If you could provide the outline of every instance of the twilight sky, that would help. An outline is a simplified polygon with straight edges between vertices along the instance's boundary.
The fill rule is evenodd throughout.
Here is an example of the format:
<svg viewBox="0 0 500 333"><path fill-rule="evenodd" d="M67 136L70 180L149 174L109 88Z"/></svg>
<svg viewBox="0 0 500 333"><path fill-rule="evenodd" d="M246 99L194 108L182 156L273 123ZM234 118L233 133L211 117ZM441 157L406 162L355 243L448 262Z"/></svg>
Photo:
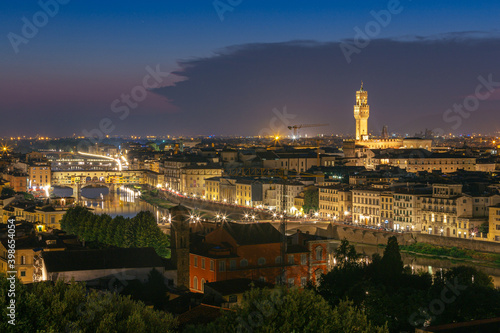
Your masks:
<svg viewBox="0 0 500 333"><path fill-rule="evenodd" d="M53 6L56 0L27 1L5 0L0 3L0 31L3 36L0 45L0 136L37 135L64 136L96 133L100 125L112 135L181 135L250 135L265 134L278 130L283 133L284 124L329 123L326 127L304 130L302 134L354 133L352 109L356 92L362 79L368 92L371 114L369 122L371 131L378 135L383 125L389 125L389 131L412 135L427 128L449 133L464 134L476 132L492 133L500 131L500 35L499 31L500 3L496 1L437 1L433 0L369 1L218 0L190 1L95 1L59 0L57 9ZM46 16L42 4L51 14Z"/></svg>

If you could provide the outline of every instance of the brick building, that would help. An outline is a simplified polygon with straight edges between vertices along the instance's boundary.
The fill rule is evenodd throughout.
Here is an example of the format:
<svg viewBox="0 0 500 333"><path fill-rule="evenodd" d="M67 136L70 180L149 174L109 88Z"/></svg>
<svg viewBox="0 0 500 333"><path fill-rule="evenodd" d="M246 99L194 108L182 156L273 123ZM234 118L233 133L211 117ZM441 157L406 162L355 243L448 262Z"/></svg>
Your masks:
<svg viewBox="0 0 500 333"><path fill-rule="evenodd" d="M203 292L205 283L240 278L244 278L273 283L281 282L283 267L286 271L285 280L288 285L303 286L309 281L315 282L317 276L326 273L328 256L324 242L310 243L303 237L297 237L288 244L284 264L281 251L281 234L269 223L248 224L224 223L223 225L206 235L204 241L192 246L190 252L189 266L190 278L190 290L194 292Z"/></svg>

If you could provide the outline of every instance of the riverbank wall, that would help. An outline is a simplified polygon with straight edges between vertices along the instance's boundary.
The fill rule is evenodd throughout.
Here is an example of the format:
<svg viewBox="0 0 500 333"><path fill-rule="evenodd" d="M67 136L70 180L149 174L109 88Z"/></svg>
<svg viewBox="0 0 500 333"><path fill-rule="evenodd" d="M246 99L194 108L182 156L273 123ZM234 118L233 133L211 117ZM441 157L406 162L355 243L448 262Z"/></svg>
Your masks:
<svg viewBox="0 0 500 333"><path fill-rule="evenodd" d="M331 224L324 230L318 228L317 233L318 235L340 240L345 238L350 242L372 245L387 244L388 237L396 236L397 240L400 245L410 245L416 243L425 243L438 246L449 247L455 247L461 249L465 249L483 252L500 253L500 243L481 240L448 237L414 232L408 233L393 233L375 230L361 228L349 225Z"/></svg>

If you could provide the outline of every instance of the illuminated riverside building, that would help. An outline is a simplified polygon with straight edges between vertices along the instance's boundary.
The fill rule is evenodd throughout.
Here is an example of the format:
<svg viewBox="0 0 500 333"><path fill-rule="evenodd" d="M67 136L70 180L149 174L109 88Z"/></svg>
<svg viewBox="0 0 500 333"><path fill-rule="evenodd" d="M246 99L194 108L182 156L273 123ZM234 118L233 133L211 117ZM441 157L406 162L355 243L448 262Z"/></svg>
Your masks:
<svg viewBox="0 0 500 333"><path fill-rule="evenodd" d="M395 191L393 195L393 230L414 231L421 232L421 217L419 214L419 199L422 194L414 189L403 188Z"/></svg>
<svg viewBox="0 0 500 333"><path fill-rule="evenodd" d="M432 196L424 196L420 198L419 204L422 221L422 232L438 235L463 238L476 237L471 233L477 233L476 229L481 225L488 222L489 207L500 203L500 195L495 194L491 195L473 195L462 193L462 184L435 184L431 187L433 188Z"/></svg>
<svg viewBox="0 0 500 333"><path fill-rule="evenodd" d="M488 240L498 242L500 242L500 205L494 205L496 206L489 207L489 227Z"/></svg>
<svg viewBox="0 0 500 333"><path fill-rule="evenodd" d="M183 191L181 183L181 179L182 169L192 164L199 165L207 165L206 159L192 156L188 157L184 156L180 156L178 157L168 157L159 168L160 172L165 175L165 181L172 190L179 191Z"/></svg>
<svg viewBox="0 0 500 333"><path fill-rule="evenodd" d="M207 191L206 194L206 198L207 200L216 201L221 201L219 200L220 186L220 177L211 177L213 178L209 178L205 179L206 187Z"/></svg>
<svg viewBox="0 0 500 333"><path fill-rule="evenodd" d="M353 199L352 208L352 219L355 224L366 225L379 225L381 221L380 217L381 205L381 195L384 190L380 189L371 188L369 189L352 189L352 201Z"/></svg>
<svg viewBox="0 0 500 333"><path fill-rule="evenodd" d="M325 218L329 218L343 220L351 214L352 208L352 194L351 189L353 188L349 186L339 185L332 185L328 186L319 186L319 213L321 217Z"/></svg>
<svg viewBox="0 0 500 333"><path fill-rule="evenodd" d="M394 203L394 193L390 191L386 191L381 193L381 220L384 225L389 228L394 228L394 223L393 225L394 217L394 209L393 211Z"/></svg>
<svg viewBox="0 0 500 333"><path fill-rule="evenodd" d="M294 198L300 194L304 189L304 184L300 182L296 181L289 181L284 184L280 183L276 184L277 193L276 207L277 211L281 212L285 212L285 211L289 214L295 214ZM280 198L284 198L284 205Z"/></svg>
<svg viewBox="0 0 500 333"><path fill-rule="evenodd" d="M238 203L238 205L252 207L252 181L250 180L244 179L240 179L236 181L236 200Z"/></svg>
<svg viewBox="0 0 500 333"><path fill-rule="evenodd" d="M40 163L41 164L36 164L28 166L28 178L29 188L34 189L43 189L50 188L52 179L52 173L50 164L46 164Z"/></svg>
<svg viewBox="0 0 500 333"><path fill-rule="evenodd" d="M220 177L223 170L221 166L216 165L212 166L208 165L190 165L182 168L181 173L180 182L182 191L187 193L189 195L195 195L201 198L207 194L205 180L209 178L216 177Z"/></svg>

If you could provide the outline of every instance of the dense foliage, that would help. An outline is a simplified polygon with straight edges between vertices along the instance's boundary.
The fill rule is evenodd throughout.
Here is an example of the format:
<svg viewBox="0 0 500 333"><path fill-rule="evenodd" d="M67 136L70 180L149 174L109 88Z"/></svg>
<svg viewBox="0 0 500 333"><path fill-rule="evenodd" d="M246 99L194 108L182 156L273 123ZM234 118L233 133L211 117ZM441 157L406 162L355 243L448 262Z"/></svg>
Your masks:
<svg viewBox="0 0 500 333"><path fill-rule="evenodd" d="M0 196L1 195L3 197L11 197L15 195L16 193L13 188L5 186L5 187L2 188Z"/></svg>
<svg viewBox="0 0 500 333"><path fill-rule="evenodd" d="M353 306L352 302L342 301L334 309L320 296L310 290L301 290L294 288L277 287L273 289L253 289L245 294L241 305L233 311L225 311L222 316L212 323L204 327L200 326L189 327L185 332L205 332L209 333L232 332L339 332L382 333L389 331L384 327L376 327L371 324L364 312Z"/></svg>
<svg viewBox="0 0 500 333"><path fill-rule="evenodd" d="M417 327L486 318L500 316L500 291L494 288L490 276L472 267L462 266L438 272L432 277L429 273L413 272L411 268L403 266L396 237L390 237L383 256L374 255L371 263L367 264L363 260L359 260L353 246L344 239L334 255L338 264L328 273L324 275L317 291L331 306L336 306L346 299L352 300L354 305L365 309L368 319L375 325L387 324L391 332L412 331Z"/></svg>
<svg viewBox="0 0 500 333"><path fill-rule="evenodd" d="M108 214L98 215L92 213L84 207L77 206L68 210L61 220L61 228L68 233L77 235L79 238L88 242L97 242L104 244L120 247L153 247L159 255L165 258L170 258L169 240L168 236L161 231L157 225L154 215L148 211L139 212L133 219L118 216L112 219Z"/></svg>
<svg viewBox="0 0 500 333"><path fill-rule="evenodd" d="M83 284L73 282L69 284L59 281L54 284L50 283L36 283L29 286L21 284L17 280L15 291L16 318L15 326L9 324L6 311L1 311L0 318L0 332L92 332L173 332L176 326L176 322L171 314L160 312L146 307L143 303L134 301L127 297L113 293L93 291L87 292ZM7 293L10 283L4 275L0 275L0 307L5 310L10 299Z"/></svg>
<svg viewBox="0 0 500 333"><path fill-rule="evenodd" d="M303 212L306 214L310 214L311 210L315 212L319 210L319 192L317 188L313 188L315 189L309 189L304 192L304 199Z"/></svg>

